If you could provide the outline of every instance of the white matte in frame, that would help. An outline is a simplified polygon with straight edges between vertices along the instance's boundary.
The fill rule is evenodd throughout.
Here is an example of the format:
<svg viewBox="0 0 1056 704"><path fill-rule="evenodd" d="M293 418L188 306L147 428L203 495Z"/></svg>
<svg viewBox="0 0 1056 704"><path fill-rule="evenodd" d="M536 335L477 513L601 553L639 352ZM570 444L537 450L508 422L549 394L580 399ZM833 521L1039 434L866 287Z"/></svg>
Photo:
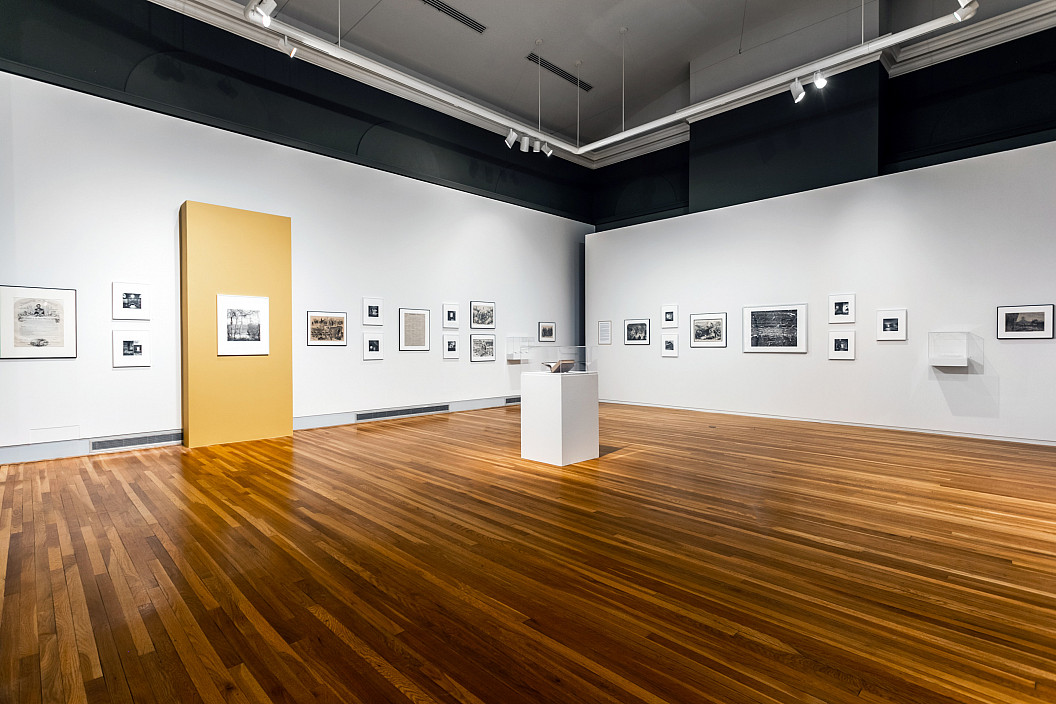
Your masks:
<svg viewBox="0 0 1056 704"><path fill-rule="evenodd" d="M876 340L881 341L907 341L907 309L882 309L877 311Z"/></svg>
<svg viewBox="0 0 1056 704"><path fill-rule="evenodd" d="M851 330L844 331L830 331L829 336L829 343L828 358L831 360L854 360L856 352L855 347L855 331Z"/></svg>
<svg viewBox="0 0 1056 704"><path fill-rule="evenodd" d="M442 327L446 329L457 329L460 327L459 312L459 307L457 303L444 303L442 306Z"/></svg>
<svg viewBox="0 0 1056 704"><path fill-rule="evenodd" d="M382 326L384 318L383 299L374 297L364 297L362 303L362 325L367 326Z"/></svg>
<svg viewBox="0 0 1056 704"><path fill-rule="evenodd" d="M217 294L217 340L218 356L261 356L268 355L270 351L269 297ZM243 334L250 336L255 335L257 339L229 339L230 334L238 335ZM251 316L241 315L228 316L228 311L239 311L256 314ZM235 326L235 330L229 329L229 325ZM253 331L253 326L257 326L257 332Z"/></svg>
<svg viewBox="0 0 1056 704"><path fill-rule="evenodd" d="M661 339L661 351L662 357L678 357L678 336L676 332L671 334L662 334Z"/></svg>
<svg viewBox="0 0 1056 704"><path fill-rule="evenodd" d="M828 311L830 324L854 323L856 316L856 307L855 294L837 294L829 296L829 304Z"/></svg>
<svg viewBox="0 0 1056 704"><path fill-rule="evenodd" d="M132 367L151 367L151 347L149 330L114 330L113 335L113 367L117 368Z"/></svg>
<svg viewBox="0 0 1056 704"><path fill-rule="evenodd" d="M727 339L728 317L726 312L690 314L690 347L727 347Z"/></svg>
<svg viewBox="0 0 1056 704"><path fill-rule="evenodd" d="M661 328L678 328L678 305L664 305L661 310Z"/></svg>
<svg viewBox="0 0 1056 704"><path fill-rule="evenodd" d="M75 289L59 289L32 287L0 286L0 359L56 358L77 358L77 297ZM28 312L29 320L25 322L18 316ZM39 305L41 312L38 316L35 312ZM43 319L50 321L42 327Z"/></svg>
<svg viewBox="0 0 1056 704"><path fill-rule="evenodd" d="M384 335L380 332L363 332L363 360L367 361L374 360L382 360L384 357Z"/></svg>
<svg viewBox="0 0 1056 704"><path fill-rule="evenodd" d="M150 284L114 282L112 286L112 319L117 320L149 320L151 316L151 289Z"/></svg>
<svg viewBox="0 0 1056 704"><path fill-rule="evenodd" d="M459 342L459 336L456 334L445 334L442 336L443 352L443 359L460 359Z"/></svg>

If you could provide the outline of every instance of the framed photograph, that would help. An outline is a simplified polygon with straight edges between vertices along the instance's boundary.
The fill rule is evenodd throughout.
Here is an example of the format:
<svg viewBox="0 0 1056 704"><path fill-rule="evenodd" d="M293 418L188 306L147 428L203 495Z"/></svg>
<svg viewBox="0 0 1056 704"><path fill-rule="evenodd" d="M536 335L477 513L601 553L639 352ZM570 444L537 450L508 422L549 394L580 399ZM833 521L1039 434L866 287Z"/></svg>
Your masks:
<svg viewBox="0 0 1056 704"><path fill-rule="evenodd" d="M456 334L445 334L443 337L443 359L459 359L459 336Z"/></svg>
<svg viewBox="0 0 1056 704"><path fill-rule="evenodd" d="M828 358L831 360L855 360L855 331L850 331L830 331L829 336L829 341Z"/></svg>
<svg viewBox="0 0 1056 704"><path fill-rule="evenodd" d="M383 342L383 333L379 331L363 332L363 360L382 360L384 351Z"/></svg>
<svg viewBox="0 0 1056 704"><path fill-rule="evenodd" d="M151 366L150 356L151 352L150 339L150 334L148 330L114 330L113 335L113 347L112 352L114 368L133 367L147 367Z"/></svg>
<svg viewBox="0 0 1056 704"><path fill-rule="evenodd" d="M856 314L855 307L855 294L838 294L829 296L829 324L850 323L854 323Z"/></svg>
<svg viewBox="0 0 1056 704"><path fill-rule="evenodd" d="M612 321L608 320L598 321L598 345L612 345Z"/></svg>
<svg viewBox="0 0 1056 704"><path fill-rule="evenodd" d="M877 311L877 318L876 339L879 341L886 341L891 340L902 341L907 340L907 309L883 309Z"/></svg>
<svg viewBox="0 0 1056 704"><path fill-rule="evenodd" d="M678 337L677 333L661 334L661 351L662 357L678 357Z"/></svg>
<svg viewBox="0 0 1056 704"><path fill-rule="evenodd" d="M806 303L780 306L748 307L743 308L742 336L743 336L743 352L792 353L807 353Z"/></svg>
<svg viewBox="0 0 1056 704"><path fill-rule="evenodd" d="M347 312L307 311L307 346L347 346Z"/></svg>
<svg viewBox="0 0 1056 704"><path fill-rule="evenodd" d="M457 303L444 303L442 307L442 317L443 315L442 327L446 329L459 329L459 307Z"/></svg>
<svg viewBox="0 0 1056 704"><path fill-rule="evenodd" d="M144 284L113 282L112 287L112 319L117 320L150 320L151 299L150 285Z"/></svg>
<svg viewBox="0 0 1056 704"><path fill-rule="evenodd" d="M362 300L362 325L367 326L383 326L383 299L364 297Z"/></svg>
<svg viewBox="0 0 1056 704"><path fill-rule="evenodd" d="M661 312L661 328L678 328L678 305L667 305L662 307Z"/></svg>
<svg viewBox="0 0 1056 704"><path fill-rule="evenodd" d="M690 347L727 347L727 312L716 313L690 314Z"/></svg>
<svg viewBox="0 0 1056 704"><path fill-rule="evenodd" d="M59 358L75 358L77 354L77 319L76 290L30 287L0 286L0 359Z"/></svg>
<svg viewBox="0 0 1056 704"><path fill-rule="evenodd" d="M1053 320L1054 304L1011 306L997 307L997 339L1052 339L1054 335Z"/></svg>
<svg viewBox="0 0 1056 704"><path fill-rule="evenodd" d="M496 327L495 322L495 303L483 301L470 301L470 328L479 329L493 329Z"/></svg>
<svg viewBox="0 0 1056 704"><path fill-rule="evenodd" d="M399 351L428 351L430 338L430 311L426 309L419 309L399 308Z"/></svg>
<svg viewBox="0 0 1056 704"><path fill-rule="evenodd" d="M245 296L217 294L217 326L218 356L249 356L268 355L270 335L269 318L269 297Z"/></svg>
<svg viewBox="0 0 1056 704"><path fill-rule="evenodd" d="M650 345L650 319L624 319L625 335L624 344L629 345Z"/></svg>
<svg viewBox="0 0 1056 704"><path fill-rule="evenodd" d="M538 322L538 342L556 342L556 323L552 322Z"/></svg>
<svg viewBox="0 0 1056 704"><path fill-rule="evenodd" d="M496 336L492 334L470 334L470 362L476 362L495 361L496 357Z"/></svg>

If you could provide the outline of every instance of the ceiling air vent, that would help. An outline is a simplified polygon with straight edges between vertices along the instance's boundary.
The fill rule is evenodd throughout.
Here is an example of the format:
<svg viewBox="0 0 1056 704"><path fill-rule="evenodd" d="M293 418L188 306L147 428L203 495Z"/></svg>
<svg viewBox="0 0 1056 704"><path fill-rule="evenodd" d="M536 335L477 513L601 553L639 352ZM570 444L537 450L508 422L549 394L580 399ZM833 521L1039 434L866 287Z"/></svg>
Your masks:
<svg viewBox="0 0 1056 704"><path fill-rule="evenodd" d="M441 0L424 0L422 1L477 32L482 33L486 30L486 26L449 5Z"/></svg>
<svg viewBox="0 0 1056 704"><path fill-rule="evenodd" d="M553 64L544 58L539 57L534 51L526 57L530 62L541 65L540 67L551 72L574 85L578 85L585 92L592 90L593 86L585 81L578 80L576 76L569 72Z"/></svg>

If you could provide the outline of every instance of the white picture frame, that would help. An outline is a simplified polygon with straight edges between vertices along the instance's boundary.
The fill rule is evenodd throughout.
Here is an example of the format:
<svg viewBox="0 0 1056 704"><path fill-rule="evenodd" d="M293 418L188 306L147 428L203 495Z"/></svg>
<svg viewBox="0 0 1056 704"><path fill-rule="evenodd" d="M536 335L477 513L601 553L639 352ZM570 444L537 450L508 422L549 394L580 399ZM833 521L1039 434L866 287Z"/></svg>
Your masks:
<svg viewBox="0 0 1056 704"><path fill-rule="evenodd" d="M488 301L469 301L470 318L470 329L495 329L496 325L496 318L495 303Z"/></svg>
<svg viewBox="0 0 1056 704"><path fill-rule="evenodd" d="M495 361L497 357L496 352L496 335L492 334L470 334L470 362L482 362Z"/></svg>
<svg viewBox="0 0 1056 704"><path fill-rule="evenodd" d="M459 334L445 334L442 336L443 354L443 359L460 359L459 340Z"/></svg>
<svg viewBox="0 0 1056 704"><path fill-rule="evenodd" d="M430 309L399 308L399 351L430 351Z"/></svg>
<svg viewBox="0 0 1056 704"><path fill-rule="evenodd" d="M855 294L850 293L848 294L836 294L828 296L829 304L828 308L830 324L844 324L855 323L856 315L856 305Z"/></svg>
<svg viewBox="0 0 1056 704"><path fill-rule="evenodd" d="M307 314L307 346L347 346L348 330L347 312L315 311L309 310Z"/></svg>
<svg viewBox="0 0 1056 704"><path fill-rule="evenodd" d="M612 345L612 320L598 320L598 345Z"/></svg>
<svg viewBox="0 0 1056 704"><path fill-rule="evenodd" d="M711 313L690 314L690 347L703 348L725 348L728 344L727 337L728 317L726 312L715 312Z"/></svg>
<svg viewBox="0 0 1056 704"><path fill-rule="evenodd" d="M807 304L789 304L788 305L744 307L742 323L742 348L744 353L790 353L805 354L807 350Z"/></svg>
<svg viewBox="0 0 1056 704"><path fill-rule="evenodd" d="M382 298L372 297L364 297L362 300L362 326L382 326L384 323L384 307Z"/></svg>
<svg viewBox="0 0 1056 704"><path fill-rule="evenodd" d="M661 357L678 357L678 333L667 333L661 335Z"/></svg>
<svg viewBox="0 0 1056 704"><path fill-rule="evenodd" d="M1054 335L1053 319L1054 309L1054 304L1043 304L1041 305L1004 306L997 307L997 339L1052 339Z"/></svg>
<svg viewBox="0 0 1056 704"><path fill-rule="evenodd" d="M150 320L152 303L151 285L138 283L112 282L112 320Z"/></svg>
<svg viewBox="0 0 1056 704"><path fill-rule="evenodd" d="M145 367L151 367L151 350L150 331L143 329L137 330L114 330L112 334L112 362L114 368Z"/></svg>
<svg viewBox="0 0 1056 704"><path fill-rule="evenodd" d="M34 287L0 286L0 359L56 359L77 357L77 298L75 289L63 289Z"/></svg>
<svg viewBox="0 0 1056 704"><path fill-rule="evenodd" d="M217 294L217 356L267 356L270 352L270 334L269 297L255 296Z"/></svg>
<svg viewBox="0 0 1056 704"><path fill-rule="evenodd" d="M661 307L661 328L679 328L678 313L678 305L666 305Z"/></svg>
<svg viewBox="0 0 1056 704"><path fill-rule="evenodd" d="M538 342L556 342L556 322L538 322Z"/></svg>
<svg viewBox="0 0 1056 704"><path fill-rule="evenodd" d="M458 329L460 326L460 312L458 303L444 303L442 306L442 327L445 329Z"/></svg>
<svg viewBox="0 0 1056 704"><path fill-rule="evenodd" d="M829 337L828 358L831 360L854 360L856 355L855 334L854 330L829 331Z"/></svg>
<svg viewBox="0 0 1056 704"><path fill-rule="evenodd" d="M384 334L380 331L366 331L362 333L363 343L363 361L369 361L384 360Z"/></svg>
<svg viewBox="0 0 1056 704"><path fill-rule="evenodd" d="M624 345L650 345L650 333L651 321L647 317L646 319L624 319Z"/></svg>
<svg viewBox="0 0 1056 704"><path fill-rule="evenodd" d="M877 310L876 341L904 341L908 339L907 316L907 309L883 309Z"/></svg>

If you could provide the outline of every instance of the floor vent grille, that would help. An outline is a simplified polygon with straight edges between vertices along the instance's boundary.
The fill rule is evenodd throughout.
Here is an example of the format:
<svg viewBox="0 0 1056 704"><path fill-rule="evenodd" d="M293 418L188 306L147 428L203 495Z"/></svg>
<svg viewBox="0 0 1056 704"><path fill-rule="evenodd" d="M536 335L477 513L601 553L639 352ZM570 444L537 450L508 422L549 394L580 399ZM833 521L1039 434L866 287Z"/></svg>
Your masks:
<svg viewBox="0 0 1056 704"><path fill-rule="evenodd" d="M521 402L521 396L514 396L512 397L507 397L505 401L506 405L512 404L516 404Z"/></svg>
<svg viewBox="0 0 1056 704"><path fill-rule="evenodd" d="M533 52L526 57L527 60L538 65L542 68L551 72L574 85L578 85L584 92L588 92L593 89L592 85L579 79L573 74L557 66L546 59L539 56Z"/></svg>
<svg viewBox="0 0 1056 704"><path fill-rule="evenodd" d="M441 0L424 0L422 1L477 32L482 33L486 30L486 26L449 5Z"/></svg>
<svg viewBox="0 0 1056 704"><path fill-rule="evenodd" d="M90 446L90 452L99 452L153 445L172 442L183 442L183 432L175 432L115 438L92 440Z"/></svg>
<svg viewBox="0 0 1056 704"><path fill-rule="evenodd" d="M428 406L421 407L365 412L356 414L356 421L372 420L404 416L410 416L448 411L451 409L447 403L442 405Z"/></svg>

